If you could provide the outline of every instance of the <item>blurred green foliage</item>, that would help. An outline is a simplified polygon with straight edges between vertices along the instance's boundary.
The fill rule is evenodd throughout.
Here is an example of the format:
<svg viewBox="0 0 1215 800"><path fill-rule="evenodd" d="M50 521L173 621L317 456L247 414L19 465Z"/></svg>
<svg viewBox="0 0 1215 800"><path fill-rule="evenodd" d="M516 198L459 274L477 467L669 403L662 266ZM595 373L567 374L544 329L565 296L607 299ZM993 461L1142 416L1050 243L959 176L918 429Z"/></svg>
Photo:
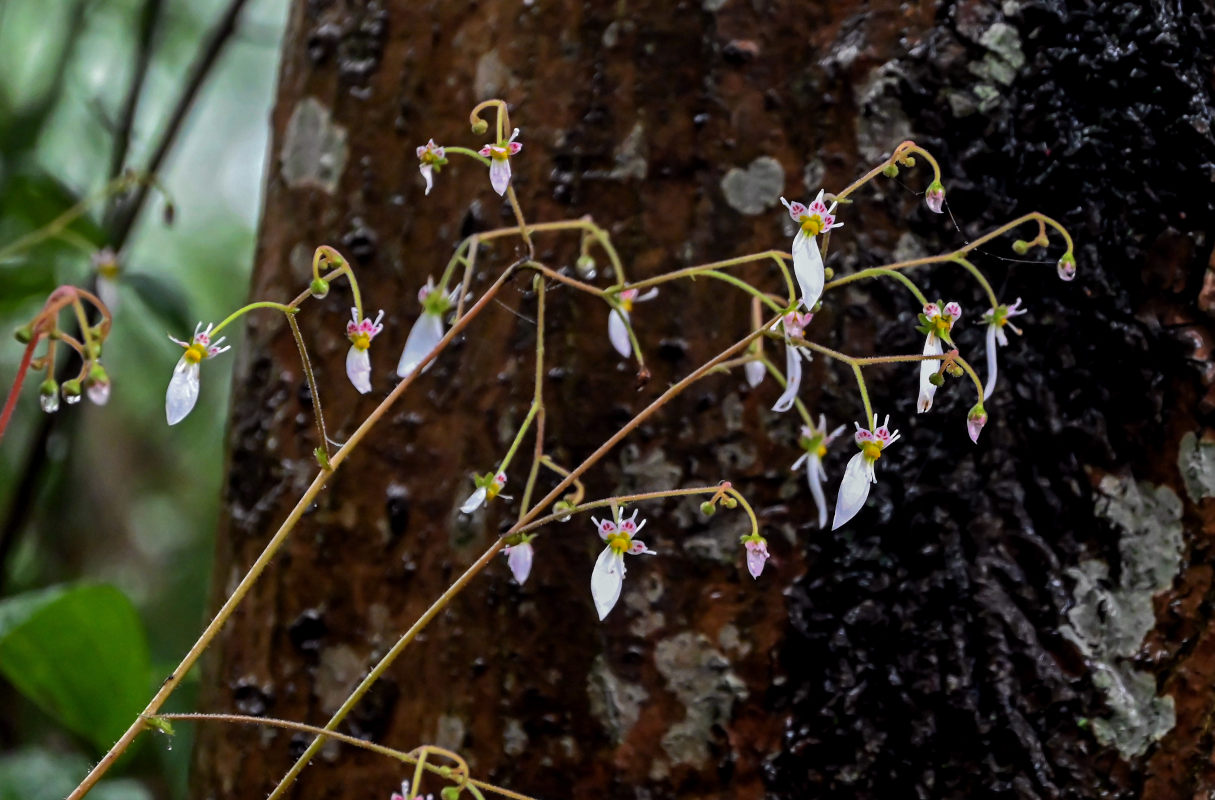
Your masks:
<svg viewBox="0 0 1215 800"><path fill-rule="evenodd" d="M223 431L233 353L208 364L197 409L172 430L164 422L164 391L180 350L165 334L188 338L197 320L215 321L244 301L260 194L269 117L286 5L278 0L251 0L198 96L158 176L175 201L173 227L163 221L164 198L153 191L128 240L115 242L114 203L101 198L59 236L0 259L0 389L6 397L23 349L9 333L30 319L55 284L89 285L92 253L102 246L122 244L115 325L102 357L114 385L109 405L63 407L46 437L32 373L0 447L0 643L0 751L0 798L62 797L131 719L130 704L140 707L204 625L212 542L221 490ZM44 0L5 0L0 5L0 250L106 186L124 101L137 69L141 19L152 0L57 0L52 14ZM205 37L228 0L162 0L124 164L139 170L148 162ZM145 747L125 760L103 796L130 798L184 794L189 731L181 731L174 746ZM190 686L172 705L185 708ZM76 585L82 578L111 585Z"/></svg>

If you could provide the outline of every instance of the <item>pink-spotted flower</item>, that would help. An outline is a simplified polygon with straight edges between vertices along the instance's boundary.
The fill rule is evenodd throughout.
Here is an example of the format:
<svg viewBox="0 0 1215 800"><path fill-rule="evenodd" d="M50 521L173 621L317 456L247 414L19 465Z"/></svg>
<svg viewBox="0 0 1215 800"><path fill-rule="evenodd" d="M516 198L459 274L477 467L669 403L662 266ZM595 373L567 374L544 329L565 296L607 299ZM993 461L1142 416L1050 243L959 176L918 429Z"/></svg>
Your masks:
<svg viewBox="0 0 1215 800"><path fill-rule="evenodd" d="M486 505L499 495L506 482L506 476L503 472L491 473L483 475L473 475L475 489L462 505L460 511L465 514L471 514L479 508ZM502 495L503 499L513 499L508 496Z"/></svg>
<svg viewBox="0 0 1215 800"><path fill-rule="evenodd" d="M856 422L855 442L861 450L849 460L838 494L832 530L838 529L856 515L867 499L871 483L876 483L874 464L886 448L900 437L898 431L891 432L888 427L889 415L881 426L877 426L877 414L873 414L872 429L864 429Z"/></svg>
<svg viewBox="0 0 1215 800"><path fill-rule="evenodd" d="M433 794L429 794L424 797L421 795L411 795L410 790L410 784L408 780L404 780L401 785L401 793L394 792L391 796L391 800L433 800Z"/></svg>
<svg viewBox="0 0 1215 800"><path fill-rule="evenodd" d="M1007 346L1008 340L1004 330L1005 325L1011 328L1020 336L1021 330L1008 322L1011 318L1027 313L1027 309L1021 308L1021 298L1017 298L1015 302L1009 305L1000 305L983 314L982 321L987 324L986 337L986 355L988 376L984 389L984 398L990 398L996 385L998 373L997 354L997 343L1001 346Z"/></svg>
<svg viewBox="0 0 1215 800"><path fill-rule="evenodd" d="M500 141L495 144L487 144L480 149L479 154L490 159L490 178L492 187L500 195L504 195L511 180L510 158L520 152L523 144L515 141L519 134L520 129L516 128L508 140Z"/></svg>
<svg viewBox="0 0 1215 800"><path fill-rule="evenodd" d="M632 351L629 329L630 313L635 302L642 302L650 300L657 296L658 291L655 287L643 295L638 295L639 289L627 289L620 292L617 296L616 303L609 313L608 336L612 345L623 358L630 358Z"/></svg>
<svg viewBox="0 0 1215 800"><path fill-rule="evenodd" d="M825 529L827 522L827 504L823 489L827 476L821 461L832 442L846 427L842 425L829 432L826 430L825 416L821 415L817 426L802 426L799 444L804 452L794 463L790 469L796 470L804 464L806 469L807 482L818 511L818 526Z"/></svg>
<svg viewBox="0 0 1215 800"><path fill-rule="evenodd" d="M925 195L925 200L926 204L931 211L938 214L943 213L943 205L945 197L945 191L943 186L939 180L934 180L927 189Z"/></svg>
<svg viewBox="0 0 1215 800"><path fill-rule="evenodd" d="M352 307L352 321L347 323L346 334L351 343L346 360L346 370L349 380L359 392L365 394L371 391L370 373L371 369L368 351L372 339L383 330L382 319L385 311L380 310L374 321L366 318L361 318L357 309Z"/></svg>
<svg viewBox="0 0 1215 800"><path fill-rule="evenodd" d="M757 533L753 533L740 538L745 549L748 570L754 579L758 578L762 572L766 562L770 556L766 539Z"/></svg>
<svg viewBox="0 0 1215 800"><path fill-rule="evenodd" d="M426 185L425 194L428 195L433 187L433 175L440 171L442 167L448 163L445 157L445 148L436 145L432 137L425 146L420 146L415 150L419 161L419 169Z"/></svg>
<svg viewBox="0 0 1215 800"><path fill-rule="evenodd" d="M613 507L613 519L600 520L591 518L606 546L596 561L591 578L591 592L600 620L604 619L614 606L619 598L625 573L624 554L657 554L643 542L632 538L646 524L644 519L639 524L636 520L638 510L634 511L631 517L622 520L620 510Z"/></svg>
<svg viewBox="0 0 1215 800"><path fill-rule="evenodd" d="M786 383L784 391L773 406L773 411L784 412L793 406L799 389L802 375L802 359L810 360L809 352L794 344L793 339L804 339L804 330L813 317L813 313L793 311L785 315L780 321L784 334L786 346Z"/></svg>
<svg viewBox="0 0 1215 800"><path fill-rule="evenodd" d="M451 306L459 289L453 290L450 294L434 286L432 278L428 278L426 285L419 290L418 297L422 307L422 313L411 329L397 367L397 375L404 378L414 371L423 358L435 348L444 335L444 316Z"/></svg>
<svg viewBox="0 0 1215 800"><path fill-rule="evenodd" d="M211 336L213 325L208 325L204 331L200 321L190 342L181 341L170 336L171 340L186 350L177 363L166 394L166 416L169 425L175 425L188 415L198 399L200 385L199 380L200 362L229 350L230 346L219 347L226 337L212 341Z"/></svg>
<svg viewBox="0 0 1215 800"><path fill-rule="evenodd" d="M938 301L924 305L923 313L919 315L920 324L916 329L927 336L922 354L927 356L943 354L943 341L952 345L951 332L953 326L960 318L962 312L959 304L955 302L945 303ZM938 386L932 382L933 376L940 373L941 362L939 359L927 358L920 362L920 372L919 395L917 409L920 414L930 410Z"/></svg>
<svg viewBox="0 0 1215 800"><path fill-rule="evenodd" d="M842 226L842 222L835 222L834 213L837 203L827 207L823 200L824 193L821 189L816 198L807 206L797 202L790 202L781 196L781 202L788 210L789 216L798 224L798 230L793 241L791 250L794 264L794 273L802 294L802 305L808 311L813 311L822 293L825 281L825 266L816 240L817 234Z"/></svg>
<svg viewBox="0 0 1215 800"><path fill-rule="evenodd" d="M517 582L523 586L530 574L534 557L534 551L531 542L536 534L518 534L513 537L508 537L508 541L514 541L504 546L502 552L506 554L508 559L508 565Z"/></svg>

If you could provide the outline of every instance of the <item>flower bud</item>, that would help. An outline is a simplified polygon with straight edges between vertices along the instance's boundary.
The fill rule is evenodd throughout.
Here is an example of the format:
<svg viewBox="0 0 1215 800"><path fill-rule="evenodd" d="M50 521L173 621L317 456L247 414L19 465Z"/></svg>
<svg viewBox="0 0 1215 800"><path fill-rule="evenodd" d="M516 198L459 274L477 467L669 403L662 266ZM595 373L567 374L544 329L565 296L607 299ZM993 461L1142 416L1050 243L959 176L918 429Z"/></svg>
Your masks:
<svg viewBox="0 0 1215 800"><path fill-rule="evenodd" d="M471 128L473 133L479 135L486 133L488 129L488 123L484 120L479 118L472 124Z"/></svg>
<svg viewBox="0 0 1215 800"><path fill-rule="evenodd" d="M928 380L933 386L940 387L944 385L944 376L939 372L935 372L930 375Z"/></svg>
<svg viewBox="0 0 1215 800"><path fill-rule="evenodd" d="M555 502L553 506L553 512L558 513L568 511L572 511L574 504L570 501L566 499ZM559 518L559 522L566 522L572 517L568 514Z"/></svg>
<svg viewBox="0 0 1215 800"><path fill-rule="evenodd" d="M939 180L934 180L927 189L925 195L925 200L926 204L931 211L938 214L943 213L943 204L945 197L945 191L943 186Z"/></svg>
<svg viewBox="0 0 1215 800"><path fill-rule="evenodd" d="M319 276L311 281L309 289L312 297L316 299L322 299L328 295L330 288L329 282Z"/></svg>
<svg viewBox="0 0 1215 800"><path fill-rule="evenodd" d="M733 509L737 507L738 501L734 498L728 495L727 495L722 498L722 504L728 509Z"/></svg>
<svg viewBox="0 0 1215 800"><path fill-rule="evenodd" d="M963 376L964 372L963 368L958 363L952 362L946 366L946 371L953 377L957 378Z"/></svg>
<svg viewBox="0 0 1215 800"><path fill-rule="evenodd" d="M75 379L71 379L64 382L61 386L61 394L64 401L69 405L73 405L79 403L81 399L82 388L80 380Z"/></svg>
<svg viewBox="0 0 1215 800"><path fill-rule="evenodd" d="M1029 242L1021 239L1013 241L1012 248L1015 253L1019 255L1023 255L1027 253L1029 248Z"/></svg>
<svg viewBox="0 0 1215 800"><path fill-rule="evenodd" d="M110 395L111 383L105 370L98 362L93 366L85 383L86 392L90 401L99 406L107 403Z"/></svg>
<svg viewBox="0 0 1215 800"><path fill-rule="evenodd" d="M1057 264L1057 271L1060 278L1065 281L1070 281L1074 279L1076 274L1076 264L1074 255L1071 251L1067 251L1059 260Z"/></svg>
<svg viewBox="0 0 1215 800"><path fill-rule="evenodd" d="M15 330L14 334L17 341L23 344L28 344L33 337L33 332L31 326L25 325Z"/></svg>
<svg viewBox="0 0 1215 800"><path fill-rule="evenodd" d="M704 501L700 506L700 513L706 516L711 516L717 511L715 503L708 501Z"/></svg>
<svg viewBox="0 0 1215 800"><path fill-rule="evenodd" d="M40 385L40 404L43 411L47 413L53 413L57 411L59 407L59 386L53 378L49 378Z"/></svg>
<svg viewBox="0 0 1215 800"><path fill-rule="evenodd" d="M894 178L898 176L899 172L898 166L892 163L887 165L883 168L882 173L885 177Z"/></svg>
<svg viewBox="0 0 1215 800"><path fill-rule="evenodd" d="M455 786L446 786L441 791L441 800L458 800L461 793L461 787Z"/></svg>
<svg viewBox="0 0 1215 800"><path fill-rule="evenodd" d="M575 261L575 269L581 277L589 279L596 277L596 261L589 255L582 255Z"/></svg>
<svg viewBox="0 0 1215 800"><path fill-rule="evenodd" d="M973 442L977 443L980 433L987 421L988 417L982 404L978 402L969 412L967 418L967 425L968 433Z"/></svg>

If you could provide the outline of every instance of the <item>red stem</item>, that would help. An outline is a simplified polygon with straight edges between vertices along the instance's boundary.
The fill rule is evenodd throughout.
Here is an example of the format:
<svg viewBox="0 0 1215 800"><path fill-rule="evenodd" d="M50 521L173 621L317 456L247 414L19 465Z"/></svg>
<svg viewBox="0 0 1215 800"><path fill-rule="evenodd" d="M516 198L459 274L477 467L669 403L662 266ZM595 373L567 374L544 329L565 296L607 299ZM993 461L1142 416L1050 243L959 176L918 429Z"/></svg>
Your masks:
<svg viewBox="0 0 1215 800"><path fill-rule="evenodd" d="M20 364L11 389L3 410L0 414L0 439L2 439L15 406L18 395L31 362L39 337L35 335L28 344Z"/></svg>

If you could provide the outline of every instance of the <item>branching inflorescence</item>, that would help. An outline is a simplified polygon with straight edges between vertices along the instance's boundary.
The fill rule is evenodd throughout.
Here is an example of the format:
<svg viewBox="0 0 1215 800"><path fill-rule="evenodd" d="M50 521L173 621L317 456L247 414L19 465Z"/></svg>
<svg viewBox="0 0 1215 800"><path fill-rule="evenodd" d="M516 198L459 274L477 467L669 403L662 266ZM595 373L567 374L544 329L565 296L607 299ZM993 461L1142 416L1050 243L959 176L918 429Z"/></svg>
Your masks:
<svg viewBox="0 0 1215 800"><path fill-rule="evenodd" d="M318 475L196 643L140 716L71 796L80 798L144 728L168 726L160 707L217 634L336 469L415 380L490 303L511 276L532 272L537 330L533 395L527 412L505 453L474 476L460 512L473 515L489 503L515 500L502 492L528 434L536 442L518 494L517 520L421 616L372 669L322 729L284 721L259 721L313 732L316 737L271 793L272 800L283 793L327 738L350 739L334 732L352 708L437 614L503 551L516 582L526 582L538 551L533 541L547 525L602 508L606 516L590 518L605 548L589 571L590 592L600 620L607 617L621 594L627 556L656 553L636 536L646 524L635 505L666 498L702 496L701 512L741 508L748 516L751 531L741 539L740 553L752 577L760 577L770 553L751 505L732 483L587 500L582 476L643 422L702 377L738 368L756 392L770 376L781 390L772 407L777 412L797 411L801 453L791 466L805 471L819 526L825 529L829 515L824 458L846 428L813 417L800 396L803 363L816 354L848 365L856 380L860 404L852 438L858 449L849 460L835 497L833 530L860 513L876 475L875 464L900 435L872 409L864 369L878 364L915 363L919 377L914 407L925 414L949 377L969 377L977 397L964 422L975 443L987 419L985 401L997 384L997 347L1007 345L1006 327L1024 311L1020 300L1006 305L968 256L986 243L1025 224L1037 225L1036 238L1012 243L1017 254L1048 245L1048 231L1058 232L1067 248L1056 264L1062 279L1075 277L1072 240L1060 224L1041 213L1028 213L949 253L870 267L837 278L826 265L832 231L843 227L855 191L880 176L893 177L923 157L934 173L924 197L930 211L943 212L945 193L936 159L911 141L901 143L890 157L837 194L821 191L807 204L780 198L797 230L789 251L768 250L631 281L608 233L589 218L528 224L511 184L511 162L523 149L504 101L494 100L477 105L469 117L474 134L488 133L485 111L495 114L494 140L477 150L430 141L416 150L427 195L453 157L469 158L488 168L490 187L510 203L517 225L473 234L460 243L435 282L431 277L418 291L420 310L397 363L398 383L341 447L330 450L318 386L297 320L307 299L327 296L333 282L345 277L352 295L346 374L357 392L370 393L375 379L370 347L382 328L383 311L369 319L352 265L330 246L316 248L309 287L293 300L251 302L217 324L198 327L189 341L174 339L183 349L165 394L168 424L181 422L198 400L200 363L222 353L220 331L244 314L259 309L285 314L298 347L316 418ZM607 343L645 375L643 318L633 320L634 303L654 299L661 283L701 277L722 281L751 297L751 324L738 341L667 389L581 463L563 467L544 450L544 388L546 289L559 282L606 304ZM926 337L921 352L895 355L852 355L825 346L810 338L814 317L834 290L863 279L892 279L910 291L917 307L917 330ZM68 287L53 293L45 308L18 336L29 345L18 384L40 339L63 341L78 352L85 366L64 397L78 396L81 384L101 403L109 385L97 358L110 320L104 304L91 294ZM986 383L959 352L951 335L963 312L959 302L928 299L907 273L934 264L959 265L978 282L990 307L980 317L986 325ZM408 755L375 745L383 753L417 765L400 797L415 798L424 777L445 779L444 798L489 791L513 798L522 795L469 778L466 766L434 768L426 759L437 754L463 765L458 756L426 746ZM523 243L527 254L508 266L478 297L472 282L479 251L497 240L514 237ZM578 235L581 249L573 270L555 268L536 259L533 238L553 234ZM730 270L761 261L777 265L783 286L755 286ZM53 321L59 308L73 307L85 331L84 342L66 337ZM608 260L610 285L593 285L595 252ZM545 496L535 499L540 471L552 473L557 484ZM101 325L87 325L82 303L88 302L103 315ZM766 355L765 340L785 353L783 371ZM231 715L192 716L247 724L251 720ZM12 395L0 420L0 434L11 412ZM50 371L54 351L38 361ZM43 383L44 409L53 387Z"/></svg>

